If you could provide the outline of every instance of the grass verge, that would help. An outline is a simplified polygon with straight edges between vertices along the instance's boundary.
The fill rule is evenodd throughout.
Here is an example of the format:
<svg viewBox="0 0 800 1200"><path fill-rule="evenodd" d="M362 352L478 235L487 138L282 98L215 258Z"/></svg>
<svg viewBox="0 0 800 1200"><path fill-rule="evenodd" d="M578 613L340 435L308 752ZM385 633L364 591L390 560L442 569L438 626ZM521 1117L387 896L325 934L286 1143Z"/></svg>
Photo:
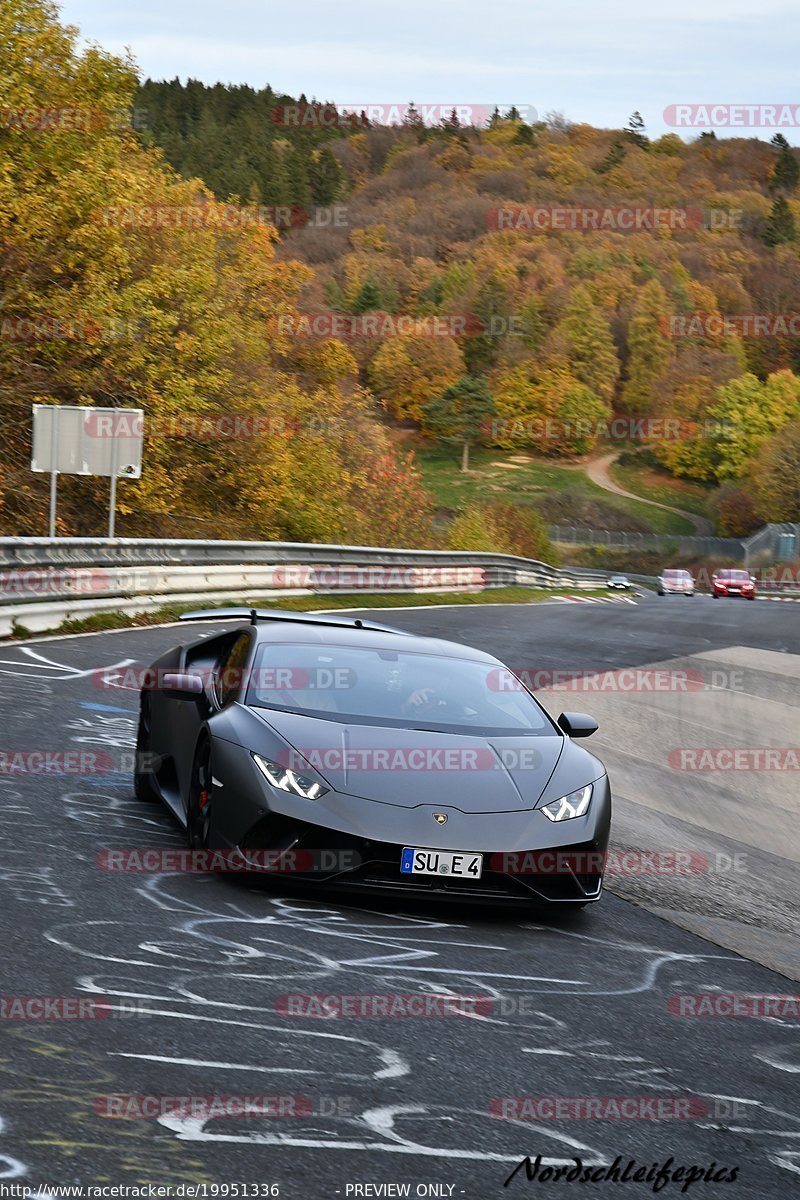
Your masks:
<svg viewBox="0 0 800 1200"><path fill-rule="evenodd" d="M523 604L540 602L572 590L569 586L562 589L544 589L510 586L478 592L430 593L345 594L289 597L279 601L273 596L266 597L261 601L248 601L246 606L278 608L285 611L396 609L421 606L495 604ZM127 614L110 612L63 622L59 627L47 632L62 635L153 626L178 620L182 613L200 610L231 607L231 603L205 604L199 599L195 604L167 604L150 612L132 616ZM30 632L20 623L16 623L12 639L21 640L44 635L44 631ZM580 594L588 596L607 595L607 588L580 589Z"/></svg>
<svg viewBox="0 0 800 1200"><path fill-rule="evenodd" d="M609 474L616 483L644 499L672 506L702 516L708 516L707 505L711 489L701 485L687 482L670 475L651 466L617 462L611 465Z"/></svg>
<svg viewBox="0 0 800 1200"><path fill-rule="evenodd" d="M548 524L647 533L692 534L695 529L689 520L676 514L653 508L646 503L610 493L589 479L579 464L563 465L526 454L481 448L472 451L469 472L461 473L459 457L448 446L428 445L415 448L415 461L426 485L440 509L450 513L469 505L498 499L519 505L533 504ZM667 499L662 502L681 506L678 499ZM637 487L630 487L644 498L646 493Z"/></svg>

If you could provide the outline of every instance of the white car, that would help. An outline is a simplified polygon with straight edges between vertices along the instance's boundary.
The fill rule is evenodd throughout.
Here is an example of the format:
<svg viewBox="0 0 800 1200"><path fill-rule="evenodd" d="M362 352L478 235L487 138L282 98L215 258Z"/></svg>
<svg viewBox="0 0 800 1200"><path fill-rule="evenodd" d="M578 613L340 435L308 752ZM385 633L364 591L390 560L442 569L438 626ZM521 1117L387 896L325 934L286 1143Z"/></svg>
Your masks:
<svg viewBox="0 0 800 1200"><path fill-rule="evenodd" d="M632 585L626 576L621 574L617 574L610 577L607 584L608 588L619 590L626 590L630 589Z"/></svg>
<svg viewBox="0 0 800 1200"><path fill-rule="evenodd" d="M663 596L667 594L682 594L688 596L695 596L695 582L690 572L684 569L665 569L658 578L658 595Z"/></svg>

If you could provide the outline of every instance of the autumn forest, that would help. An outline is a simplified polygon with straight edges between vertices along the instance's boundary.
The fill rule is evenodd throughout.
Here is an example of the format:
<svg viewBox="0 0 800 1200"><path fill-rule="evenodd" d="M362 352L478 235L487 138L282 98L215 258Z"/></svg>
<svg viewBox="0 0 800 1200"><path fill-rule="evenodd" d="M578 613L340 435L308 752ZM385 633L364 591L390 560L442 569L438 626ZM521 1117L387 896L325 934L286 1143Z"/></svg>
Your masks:
<svg viewBox="0 0 800 1200"><path fill-rule="evenodd" d="M625 115L618 130L592 128L555 113L531 123L513 109L495 110L479 128L451 114L432 124L410 103L398 123L386 126L322 101L243 87L140 80L135 65L80 42L45 0L5 0L0 12L0 410L5 443L0 468L0 526L4 535L45 531L48 485L29 470L31 403L97 404L146 411L143 478L120 486L118 531L126 536L225 537L504 549L537 556L551 551L545 530L553 515L535 496L446 503L431 488L424 464L442 455L467 477L485 462L519 461L575 470L601 452L619 451L628 466L697 501L719 535L742 536L768 521L800 520L800 161L783 137L648 136L646 114ZM106 496L103 481L64 478L59 529L62 534L101 533Z"/></svg>

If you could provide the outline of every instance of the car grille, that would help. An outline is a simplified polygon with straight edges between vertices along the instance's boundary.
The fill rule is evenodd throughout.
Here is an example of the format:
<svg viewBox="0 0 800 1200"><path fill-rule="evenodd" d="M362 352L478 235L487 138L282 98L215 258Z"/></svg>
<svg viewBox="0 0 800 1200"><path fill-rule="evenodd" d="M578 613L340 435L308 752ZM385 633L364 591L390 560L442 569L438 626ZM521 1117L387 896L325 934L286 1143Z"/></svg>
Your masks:
<svg viewBox="0 0 800 1200"><path fill-rule="evenodd" d="M490 900L545 901L583 901L599 895L600 878L598 874L563 873L559 874L513 874L491 869L492 852L484 852L484 871L479 881L440 876L402 875L399 869L400 847L395 844L364 839L271 813L253 826L241 844L242 851L256 850L337 851L352 852L355 865L348 869L302 875L301 879L323 884L398 894L444 896ZM558 848L565 854L596 855L601 848L592 842Z"/></svg>

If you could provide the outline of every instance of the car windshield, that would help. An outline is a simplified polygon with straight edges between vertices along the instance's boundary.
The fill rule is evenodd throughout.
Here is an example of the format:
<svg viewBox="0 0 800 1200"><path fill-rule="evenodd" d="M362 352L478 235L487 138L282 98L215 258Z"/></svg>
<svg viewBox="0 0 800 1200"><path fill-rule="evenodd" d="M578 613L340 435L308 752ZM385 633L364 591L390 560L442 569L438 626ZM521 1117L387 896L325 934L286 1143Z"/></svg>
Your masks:
<svg viewBox="0 0 800 1200"><path fill-rule="evenodd" d="M685 579L690 578L689 572L682 570L664 570L664 578L677 579Z"/></svg>
<svg viewBox="0 0 800 1200"><path fill-rule="evenodd" d="M301 714L337 721L407 727L445 732L479 729L483 734L529 736L558 734L557 728L534 698L507 669L480 661L398 651L334 645L322 647L317 644L265 643L259 648L249 677L245 703L250 706Z"/></svg>
<svg viewBox="0 0 800 1200"><path fill-rule="evenodd" d="M721 571L720 576L723 580L727 580L733 582L749 582L749 575L746 571L740 570L731 570L727 571Z"/></svg>

